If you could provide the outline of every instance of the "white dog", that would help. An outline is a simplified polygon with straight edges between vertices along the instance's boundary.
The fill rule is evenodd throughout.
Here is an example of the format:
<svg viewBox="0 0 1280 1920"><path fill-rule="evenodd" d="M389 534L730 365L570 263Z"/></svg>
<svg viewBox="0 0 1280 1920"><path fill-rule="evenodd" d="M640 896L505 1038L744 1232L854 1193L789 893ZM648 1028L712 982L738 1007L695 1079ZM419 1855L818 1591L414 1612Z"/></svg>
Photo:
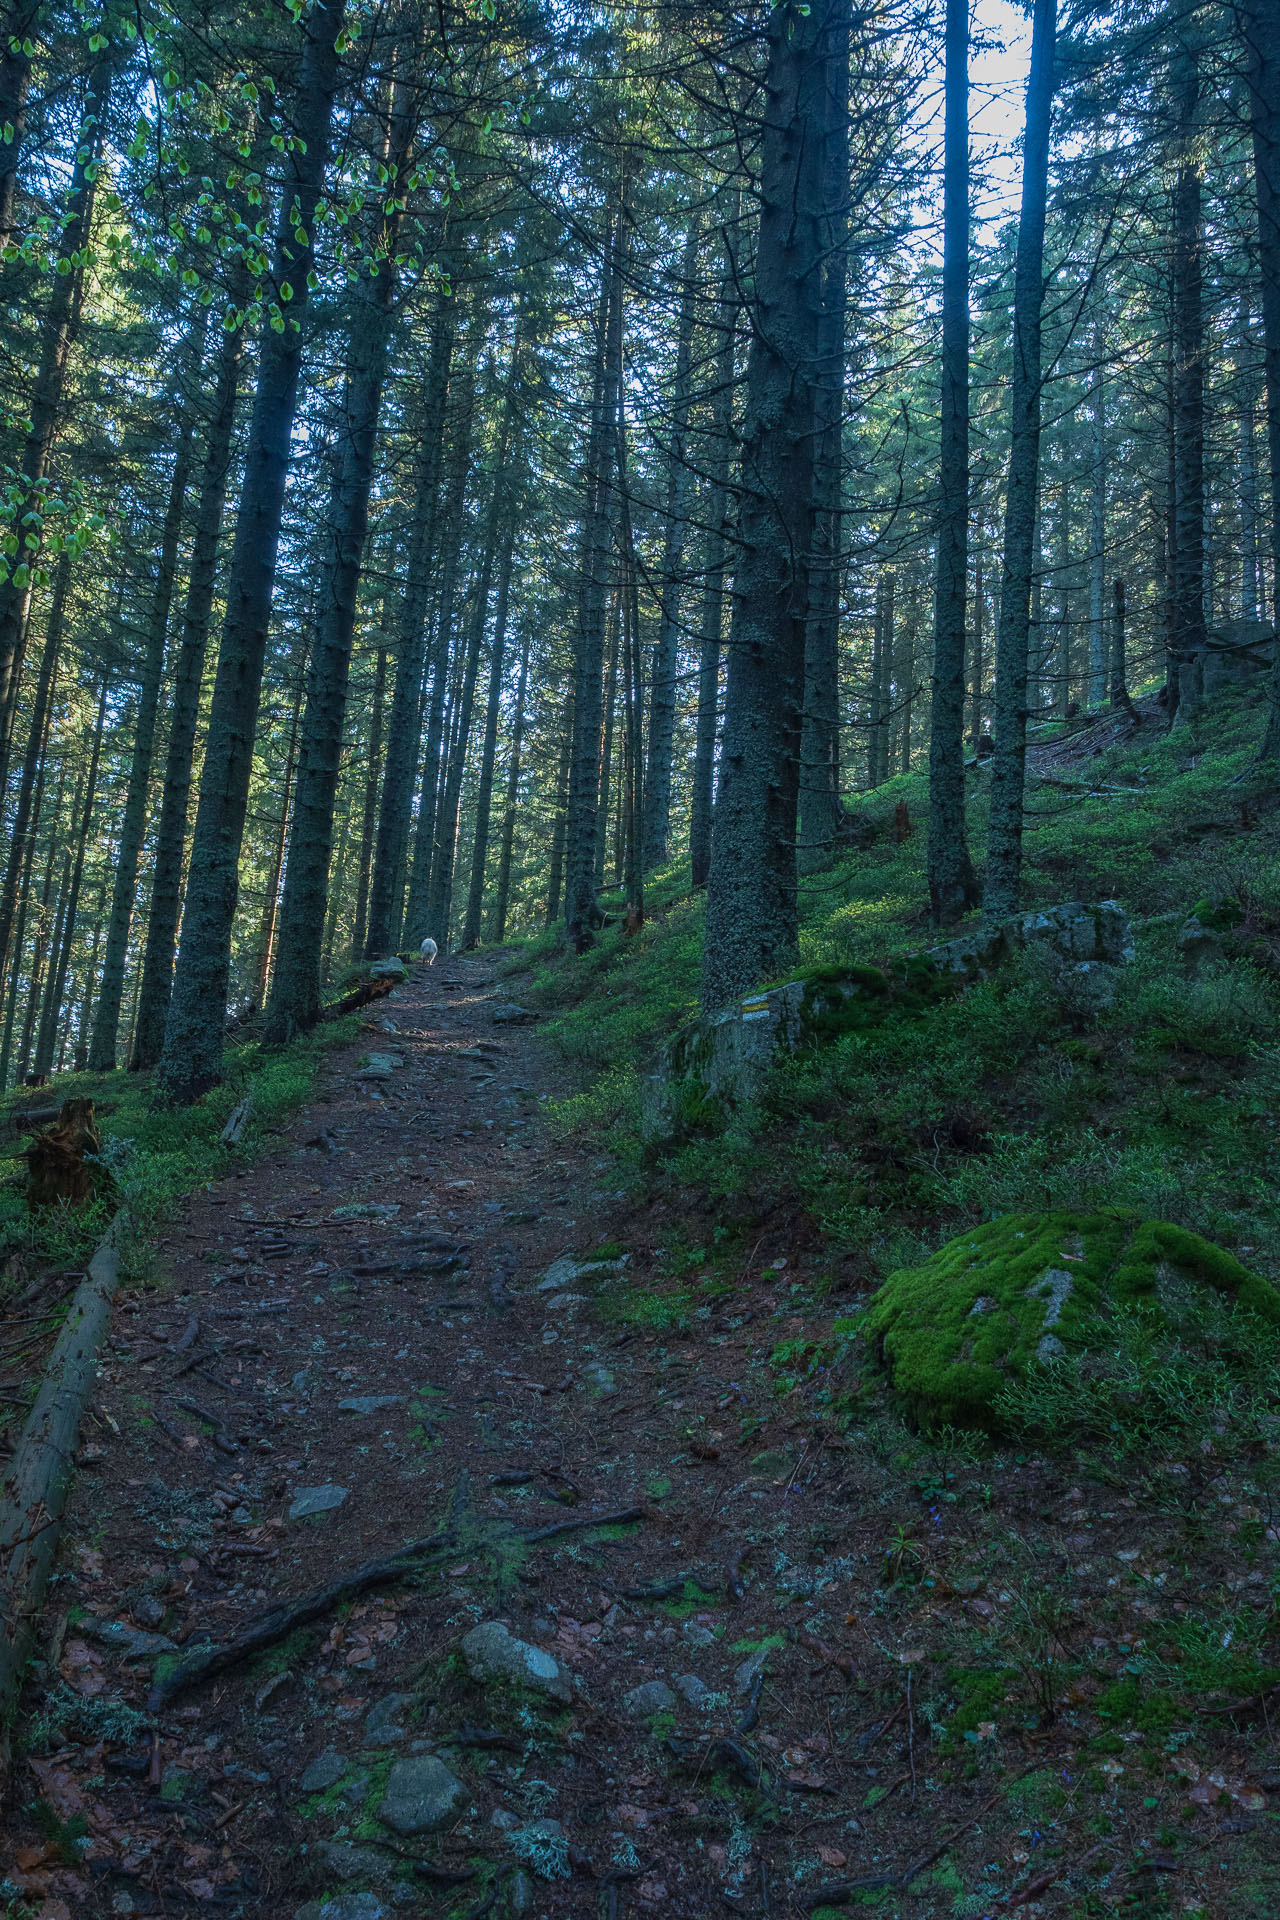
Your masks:
<svg viewBox="0 0 1280 1920"><path fill-rule="evenodd" d="M437 943L428 935L420 944L420 960L428 965L433 965L438 953Z"/></svg>

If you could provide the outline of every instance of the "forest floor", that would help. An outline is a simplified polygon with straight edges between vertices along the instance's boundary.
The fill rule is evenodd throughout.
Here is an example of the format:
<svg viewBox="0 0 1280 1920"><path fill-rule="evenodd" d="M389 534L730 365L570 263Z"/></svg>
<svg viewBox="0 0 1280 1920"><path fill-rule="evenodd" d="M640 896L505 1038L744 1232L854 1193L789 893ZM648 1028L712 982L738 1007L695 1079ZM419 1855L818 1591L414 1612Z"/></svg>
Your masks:
<svg viewBox="0 0 1280 1920"><path fill-rule="evenodd" d="M223 1914L363 1920L389 1915L762 1916L870 1908L886 1916L1164 1914L1259 1920L1280 1910L1280 1693L1255 1656L1275 1611L1265 1560L1279 1524L1245 1460L1219 1459L1213 1446L1080 1481L1076 1462L926 1442L885 1411L833 1420L804 1384L850 1301L840 1280L800 1314L810 1245L779 1219L680 1325L650 1285L667 1224L610 1190L610 1162L552 1129L544 1104L566 1091L565 1071L536 1027L494 1023L514 989L486 959L444 958L372 1010L356 1045L329 1057L313 1097L261 1161L195 1193L159 1237L152 1277L122 1297L96 1397L19 1740L0 1907L14 1917ZM147 1713L147 1692L181 1657L370 1559L440 1533L437 1552ZM476 1677L461 1651L464 1635L492 1621L552 1659L523 1654L529 1685Z"/></svg>

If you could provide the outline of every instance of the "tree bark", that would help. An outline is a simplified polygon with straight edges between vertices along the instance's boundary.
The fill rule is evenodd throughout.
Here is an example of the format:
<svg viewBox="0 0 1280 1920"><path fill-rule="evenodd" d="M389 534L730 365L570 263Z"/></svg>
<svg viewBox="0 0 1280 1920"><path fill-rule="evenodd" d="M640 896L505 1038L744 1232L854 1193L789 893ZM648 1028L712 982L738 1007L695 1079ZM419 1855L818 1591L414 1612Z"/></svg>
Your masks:
<svg viewBox="0 0 1280 1920"><path fill-rule="evenodd" d="M1173 645L1178 668L1180 722L1194 714L1202 697L1204 656L1207 644L1204 605L1204 403L1203 236L1201 161L1195 149L1200 91L1198 54L1194 39L1198 27L1192 17L1177 53L1175 77L1177 100L1179 158L1173 196L1172 274L1173 294L1175 491L1174 524Z"/></svg>
<svg viewBox="0 0 1280 1920"><path fill-rule="evenodd" d="M1010 397L1011 427L996 668L995 725L984 913L991 920L1016 912L1019 899L1024 808L1028 662L1041 433L1043 260L1048 187L1048 162L1055 77L1056 0L1035 0L1030 70L1027 87L1021 204L1015 268L1013 360Z"/></svg>
<svg viewBox="0 0 1280 1920"><path fill-rule="evenodd" d="M34 1072L47 1075L52 1064L58 1020L64 996L76 924L85 860L96 793L106 710L107 680L104 676L100 692L89 765L85 782L83 807L77 828L73 859L64 897L61 934L54 942L55 960L47 987L34 1063Z"/></svg>
<svg viewBox="0 0 1280 1920"><path fill-rule="evenodd" d="M616 511L615 466L622 323L622 257L628 242L623 213L611 220L602 269L594 402L585 473L581 555L581 582L574 661L573 733L570 750L565 837L565 918L568 943L581 953L591 945L596 904L596 841L598 820L607 585L611 568L613 523Z"/></svg>
<svg viewBox="0 0 1280 1920"><path fill-rule="evenodd" d="M947 0L944 147L944 241L942 279L940 502L936 552L933 683L930 725L928 868L931 916L937 925L953 924L976 901L977 885L967 846L963 732L966 653L965 635L969 493L969 290L968 0Z"/></svg>
<svg viewBox="0 0 1280 1920"><path fill-rule="evenodd" d="M329 149L332 114L342 66L335 46L342 24L343 0L307 14L294 120L301 147L290 156L293 192L282 206L276 235L274 281L285 308L281 331L268 326L262 334L256 395L227 593L227 606L209 724L182 934L157 1079L162 1092L178 1104L191 1102L220 1079L238 875L293 424L296 413L308 282L314 256L312 232Z"/></svg>
<svg viewBox="0 0 1280 1920"><path fill-rule="evenodd" d="M91 1071L114 1071L128 948L136 899L139 859L148 817L156 724L183 516L191 464L193 424L189 407L183 408L164 518L141 675L131 765L115 864L101 978L87 1063ZM204 331L203 318L192 341L192 378L197 371Z"/></svg>
<svg viewBox="0 0 1280 1920"><path fill-rule="evenodd" d="M648 754L645 771L643 812L644 832L643 865L650 871L666 862L669 842L682 582L691 478L685 453L691 403L690 372L695 310L697 260L702 226L697 213L690 216L681 265L681 292L677 324L661 569L658 630L654 646L650 693Z"/></svg>
<svg viewBox="0 0 1280 1920"><path fill-rule="evenodd" d="M721 779L708 888L701 996L704 1013L716 1012L793 961L798 937L796 841L811 563L814 547L816 437L820 419L826 141L830 132L832 77L849 16L838 0L822 0L803 15L779 6L768 21L760 174L760 206L740 483L740 505Z"/></svg>
<svg viewBox="0 0 1280 1920"><path fill-rule="evenodd" d="M711 446L707 461L708 478L704 511L705 525L704 570L699 633L698 701L691 807L690 844L692 885L705 888L710 871L713 829L715 761L720 715L720 680L723 643L730 504L729 483L733 456L734 366L739 297L730 224L724 229L724 264L718 303L710 429ZM741 203L735 204L731 226L736 231Z"/></svg>
<svg viewBox="0 0 1280 1920"><path fill-rule="evenodd" d="M450 453L450 469L436 537L442 557L439 603L421 773L419 806L409 870L407 906L393 918L393 932L398 941L402 922L410 944L417 944L426 932L436 854L438 812L446 775L446 703L452 670L455 665L454 628L466 522L466 500L474 422L476 367L484 328L480 313L473 315L469 350L459 374L460 394ZM404 875L396 896L397 905L403 897ZM421 739L415 735L415 756Z"/></svg>
<svg viewBox="0 0 1280 1920"><path fill-rule="evenodd" d="M1263 585L1260 530L1261 522L1256 455L1256 379L1250 332L1249 301L1242 295L1239 307L1239 339L1237 374L1241 389L1239 427L1241 568L1240 581L1240 613L1244 620L1265 619L1265 603L1261 591Z"/></svg>
<svg viewBox="0 0 1280 1920"><path fill-rule="evenodd" d="M264 1040L278 1045L313 1026L322 1011L322 957L337 794L346 717L358 590L368 531L370 499L397 281L395 262L401 224L400 211L387 211L377 235L372 281L362 278L352 309L342 419L342 445L325 531L329 545L311 661L280 924L277 962L268 998ZM394 208L402 206L401 173L407 165L414 127L407 95L397 87L391 97L389 131L384 160L390 176L390 197Z"/></svg>
<svg viewBox="0 0 1280 1920"><path fill-rule="evenodd" d="M0 733L8 740L29 591L26 569L35 562L41 536L24 524L29 513L39 508L47 463L61 413L67 360L78 329L84 273L83 259L89 240L104 142L104 125L118 52L112 46L95 58L87 83L77 151L67 192L65 223L58 241L60 257L71 263L68 273L53 275L48 309L41 328L39 360L28 407L29 425L23 448L15 501L6 530L18 538L23 563L5 566L0 586ZM0 784L7 769L7 748L0 767Z"/></svg>
<svg viewBox="0 0 1280 1920"><path fill-rule="evenodd" d="M498 881L493 913L493 940L500 945L505 939L509 900L516 817L519 800L522 749L530 652L529 630L526 625L523 634L519 675L511 732L504 818L502 831Z"/></svg>
<svg viewBox="0 0 1280 1920"><path fill-rule="evenodd" d="M1263 327L1267 438L1271 499L1272 612L1280 621L1280 0L1247 0L1237 14L1246 41L1259 245L1258 249ZM1268 720L1259 758L1265 762L1280 760L1280 642L1276 645L1272 668Z"/></svg>
<svg viewBox="0 0 1280 1920"><path fill-rule="evenodd" d="M385 695L387 655L385 647L380 645L377 650L366 767L356 904L351 949L353 958L364 950L370 877L377 818L382 755L382 711Z"/></svg>
<svg viewBox="0 0 1280 1920"><path fill-rule="evenodd" d="M199 716L201 685L216 582L218 552L232 452L234 422L243 358L243 331L224 332L218 356L195 518L181 639L170 669L173 685L164 780L156 832L153 871L133 1045L130 1070L151 1069L160 1058L170 995L180 903L194 749Z"/></svg>
<svg viewBox="0 0 1280 1920"><path fill-rule="evenodd" d="M462 942L463 950L472 950L480 943L486 862L488 852L493 784L505 654L509 593L513 562L514 526L506 526L498 571L485 724L476 799L475 825L470 882Z"/></svg>
<svg viewBox="0 0 1280 1920"><path fill-rule="evenodd" d="M801 871L815 871L831 866L842 811L839 673L839 635L842 588L843 423L847 349L846 338L850 180L849 110L850 23L847 9L835 24L827 66L827 92L823 150L823 262L818 354L814 543L810 569L799 812Z"/></svg>
<svg viewBox="0 0 1280 1920"><path fill-rule="evenodd" d="M43 0L15 0L7 9L1 30L3 53L0 57L0 248L9 244L15 231L18 167L25 134L32 55L27 49L43 7Z"/></svg>
<svg viewBox="0 0 1280 1920"><path fill-rule="evenodd" d="M48 727L65 623L65 607L70 578L70 557L64 553L56 568L44 644L11 830L9 852L0 899L0 980L4 975L11 953L15 911L22 876L29 866L31 836L34 832L33 797L47 746ZM21 933L15 943L20 960Z"/></svg>
<svg viewBox="0 0 1280 1920"><path fill-rule="evenodd" d="M1107 454L1105 381L1100 366L1095 372L1090 414L1091 475L1090 500L1089 604L1089 705L1096 708L1104 704L1107 686L1106 550L1107 510ZM1094 358L1100 358L1103 344L1096 328L1093 343Z"/></svg>
<svg viewBox="0 0 1280 1920"><path fill-rule="evenodd" d="M450 372L456 337L456 301L443 295L437 303L427 375L404 594L400 612L396 672L387 729L386 752L364 944L366 958L387 956L398 932L419 740L419 728L427 634L427 601L433 549L441 534L437 508Z"/></svg>

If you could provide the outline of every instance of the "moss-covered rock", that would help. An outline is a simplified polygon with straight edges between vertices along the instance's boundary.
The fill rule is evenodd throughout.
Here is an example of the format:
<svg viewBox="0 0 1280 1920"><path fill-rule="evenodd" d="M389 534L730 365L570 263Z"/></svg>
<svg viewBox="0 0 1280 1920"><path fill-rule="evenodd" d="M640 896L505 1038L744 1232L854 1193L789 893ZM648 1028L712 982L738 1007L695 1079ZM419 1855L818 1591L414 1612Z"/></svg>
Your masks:
<svg viewBox="0 0 1280 1920"><path fill-rule="evenodd" d="M642 1130L650 1142L721 1132L731 1112L753 1100L772 1067L796 1053L825 1046L894 1018L918 1016L999 969L1019 953L1039 954L1065 1003L1082 1016L1095 1015L1111 1004L1114 970L1134 957L1128 916L1114 900L1094 906L1073 902L982 925L935 948L895 959L887 967L814 965L750 994L720 1014L688 1023L668 1044L646 1086Z"/></svg>
<svg viewBox="0 0 1280 1920"><path fill-rule="evenodd" d="M1038 1365L1107 1352L1109 1324L1119 1312L1148 1314L1154 1331L1175 1329L1189 1298L1210 1291L1275 1326L1280 1326L1280 1292L1225 1251L1176 1226L1120 1210L1090 1215L1061 1212L1007 1216L959 1236L920 1266L894 1273L872 1298L864 1328L876 1342L892 1382L925 1425L960 1424L995 1427L994 1401L1002 1388Z"/></svg>

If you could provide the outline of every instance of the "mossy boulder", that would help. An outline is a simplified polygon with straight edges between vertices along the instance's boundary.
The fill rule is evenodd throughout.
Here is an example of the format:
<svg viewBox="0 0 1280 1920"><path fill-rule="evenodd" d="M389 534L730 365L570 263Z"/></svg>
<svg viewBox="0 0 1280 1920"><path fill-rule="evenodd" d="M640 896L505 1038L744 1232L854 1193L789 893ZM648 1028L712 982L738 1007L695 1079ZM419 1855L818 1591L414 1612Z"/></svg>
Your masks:
<svg viewBox="0 0 1280 1920"><path fill-rule="evenodd" d="M1280 1292L1221 1248L1176 1226L1118 1209L1096 1214L1057 1212L1006 1216L957 1237L920 1266L893 1273L871 1300L863 1329L876 1344L892 1383L925 1426L952 1424L994 1428L1000 1423L994 1406L1001 1389L1037 1367L1072 1360L1088 1366L1090 1355L1104 1355L1113 1343L1109 1329L1119 1313L1149 1315L1153 1333L1175 1331L1190 1299L1210 1294L1274 1326L1280 1326Z"/></svg>

